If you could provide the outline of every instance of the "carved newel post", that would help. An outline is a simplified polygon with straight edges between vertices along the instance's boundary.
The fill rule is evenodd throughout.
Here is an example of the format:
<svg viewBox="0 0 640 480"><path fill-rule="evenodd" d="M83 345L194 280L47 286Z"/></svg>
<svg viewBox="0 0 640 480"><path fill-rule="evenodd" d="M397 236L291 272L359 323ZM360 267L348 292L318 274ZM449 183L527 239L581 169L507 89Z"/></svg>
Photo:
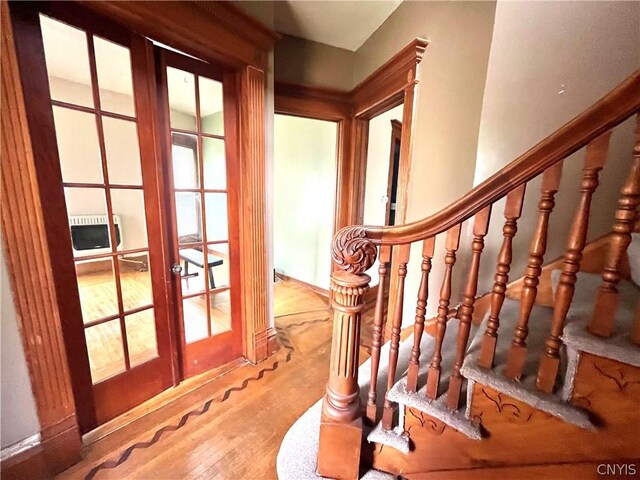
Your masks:
<svg viewBox="0 0 640 480"><path fill-rule="evenodd" d="M329 379L327 384L322 406L317 473L325 477L343 479L359 479L360 450L362 439L362 408L359 395L358 377L360 328L361 313L364 306L363 295L369 288L370 277L364 273L376 260L376 248L366 236L365 230L357 227L347 227L336 234L333 241L332 252L334 261L339 269L331 275L331 289L333 293L333 332Z"/></svg>

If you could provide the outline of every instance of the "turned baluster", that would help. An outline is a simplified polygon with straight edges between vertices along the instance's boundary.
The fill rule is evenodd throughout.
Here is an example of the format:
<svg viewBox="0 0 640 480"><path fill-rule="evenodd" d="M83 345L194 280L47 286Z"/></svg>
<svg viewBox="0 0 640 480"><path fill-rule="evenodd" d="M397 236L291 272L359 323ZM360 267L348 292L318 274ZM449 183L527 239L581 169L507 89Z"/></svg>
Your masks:
<svg viewBox="0 0 640 480"><path fill-rule="evenodd" d="M630 337L631 341L636 344L640 346L640 299L636 304L634 316L634 320Z"/></svg>
<svg viewBox="0 0 640 480"><path fill-rule="evenodd" d="M384 284L387 274L389 265L391 248L390 246L381 246L379 258L379 279L374 318L372 346L371 349L371 377L366 412L367 418L372 425L376 423L377 417L376 396L377 380L380 360L380 356L385 318L385 303Z"/></svg>
<svg viewBox="0 0 640 480"><path fill-rule="evenodd" d="M615 220L607 254L604 263L604 270L602 274L603 282L598 289L594 311L588 330L592 333L601 337L610 337L613 332L616 313L619 307L619 298L617 286L621 278L621 265L631 241L631 234L634 228L637 207L640 203L640 114L636 121L635 142L633 150L633 163L628 177L621 190L621 196L618 202L618 208L615 215Z"/></svg>
<svg viewBox="0 0 640 480"><path fill-rule="evenodd" d="M395 247L394 258L398 258L398 273L396 302L393 310L393 314L389 355L388 373L386 390L387 392L394 386L398 359L398 354L403 311L404 285L407 272L407 264L409 260L410 248L410 244L405 245L400 245ZM385 395L382 419L382 428L389 430L393 427L393 420L394 406Z"/></svg>
<svg viewBox="0 0 640 480"><path fill-rule="evenodd" d="M332 242L332 255L337 270L331 274L331 283L333 315L333 331L329 375L322 404L319 438L317 469L319 475L330 478L351 479L359 479L360 458L362 435L362 413L358 380L360 328L361 313L364 307L363 296L369 288L370 277L363 273L375 263L377 249L366 236L364 229L357 227L348 227L338 232Z"/></svg>
<svg viewBox="0 0 640 480"><path fill-rule="evenodd" d="M423 241L421 272L422 270L421 280L419 288L414 327L414 340L409 363L407 379L407 391L414 392L417 390L418 373L419 369L420 346L424 328L427 301L428 297L428 288L429 276L432 266L432 258L434 254L435 241L435 237L431 237Z"/></svg>
<svg viewBox="0 0 640 480"><path fill-rule="evenodd" d="M521 379L527 355L527 348L526 341L528 334L528 322L536 299L539 282L547 246L548 230L550 215L555 205L555 195L559 188L562 171L562 161L548 168L543 174L540 200L538 206L538 219L531 243L528 262L525 272L521 297L518 323L515 329L514 336L508 355L505 376L512 379Z"/></svg>
<svg viewBox="0 0 640 480"><path fill-rule="evenodd" d="M494 285L492 289L490 313L482 341L480 355L478 363L480 367L491 369L493 365L498 334L500 312L504 301L512 258L512 241L517 231L517 221L521 215L526 183L509 192L507 196L504 213L505 221L503 228L503 242L499 253Z"/></svg>
<svg viewBox="0 0 640 480"><path fill-rule="evenodd" d="M435 347L429 368L427 379L426 394L427 398L432 399L437 399L440 380L442 355L442 345L446 331L446 324L448 316L451 293L452 272L456 259L456 253L458 249L460 235L461 223L448 230L446 237L445 246L446 253L445 258L445 271L441 288L438 309L436 324Z"/></svg>
<svg viewBox="0 0 640 480"><path fill-rule="evenodd" d="M455 410L459 409L463 382L463 378L460 372L467 346L476 297L481 254L484 248L484 238L488 231L491 209L491 205L477 213L474 218L472 252L472 257L466 284L464 288L462 305L459 311L459 322L456 347L456 356L450 379L447 395L447 405L450 410Z"/></svg>
<svg viewBox="0 0 640 480"><path fill-rule="evenodd" d="M582 178L580 199L568 238L560 279L555 298L554 311L550 334L546 341L546 347L540 361L536 383L538 389L547 393L552 393L556 380L560 363L559 350L561 346L560 338L569 309L574 295L575 285L582 258L582 253L586 243L590 209L592 196L598 185L599 172L603 167L606 160L609 141L612 132L608 131L588 144Z"/></svg>

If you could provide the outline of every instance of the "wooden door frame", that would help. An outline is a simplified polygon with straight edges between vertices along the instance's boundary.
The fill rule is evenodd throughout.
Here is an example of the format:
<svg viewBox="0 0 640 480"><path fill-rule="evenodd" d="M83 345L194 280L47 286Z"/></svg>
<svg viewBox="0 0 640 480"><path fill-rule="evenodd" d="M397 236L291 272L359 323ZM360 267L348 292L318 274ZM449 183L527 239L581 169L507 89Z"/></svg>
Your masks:
<svg viewBox="0 0 640 480"><path fill-rule="evenodd" d="M398 194L396 210L396 224L406 222L407 200L407 189L410 173L411 154L417 104L420 67L428 42L420 38L416 38L353 89L348 91L279 82L275 82L275 112L284 114L338 122L338 139L336 175L337 182L334 221L334 233L345 226L363 224L363 214L366 174L369 122L374 117L399 105L403 105L400 160L398 179ZM394 287L396 282L392 280L390 294L393 306L396 293ZM374 294L373 290L366 295L368 299ZM393 277L397 269L392 268Z"/></svg>
<svg viewBox="0 0 640 480"><path fill-rule="evenodd" d="M27 75L21 76L16 51L18 46L28 53L31 45L16 45L11 24L20 21L14 14L14 3L1 2L2 24L2 207L3 242L26 357L41 430L41 444L2 462L2 474L28 471L32 475L53 476L80 459L81 439L62 327L69 314L57 296L64 287L58 279L52 260L58 254L56 233L68 238L69 232L60 227L52 231L44 212L45 205L63 204L64 198L50 198L44 179L53 172L50 159L34 148L35 131L39 135L37 115L27 115L22 85L29 80ZM265 152L265 75L268 53L279 36L226 2L198 2L86 2L87 7L100 13L129 29L204 59L222 62L238 71L239 120L242 136L240 144L242 226L240 252L243 269L241 280L243 299L244 354L255 363L267 356L267 287L266 248L252 249L253 244L264 246L266 218ZM49 131L49 148L55 148ZM152 115L157 135L157 118Z"/></svg>

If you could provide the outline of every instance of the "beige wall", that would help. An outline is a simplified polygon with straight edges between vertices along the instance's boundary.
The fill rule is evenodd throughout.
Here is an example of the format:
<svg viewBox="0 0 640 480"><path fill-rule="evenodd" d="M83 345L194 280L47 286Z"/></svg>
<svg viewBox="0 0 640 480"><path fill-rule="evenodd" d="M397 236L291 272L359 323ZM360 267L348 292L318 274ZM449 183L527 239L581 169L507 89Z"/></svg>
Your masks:
<svg viewBox="0 0 640 480"><path fill-rule="evenodd" d="M325 289L329 289L330 268L331 264L330 247L333 231L335 199L336 171L337 123L283 115L276 115L275 119L274 222L274 263L277 272Z"/></svg>
<svg viewBox="0 0 640 480"><path fill-rule="evenodd" d="M407 221L422 219L447 205L470 189L473 182L478 132L492 32L495 7L495 2L404 2L356 53L355 82L360 82L415 38L422 37L430 41L421 64L420 80L410 178L408 188ZM406 306L415 305L420 276L420 245L416 244L412 249L406 288ZM443 262L442 239L438 239L431 282L431 292L439 291ZM404 324L413 323L414 307L407 307L405 311ZM435 313L435 301L428 304L429 316ZM458 283L454 293L460 289Z"/></svg>
<svg viewBox="0 0 640 480"><path fill-rule="evenodd" d="M476 169L474 183L479 183L591 105L628 76L640 66L640 2L505 2L497 3L495 24L480 126ZM590 218L590 239L609 232L620 185L629 171L633 134L633 118L614 133L608 163L601 175L601 184L594 198L594 212ZM565 238L576 206L584 150L565 161L561 189L557 197L557 206L552 216L549 248L546 258L553 259L563 253ZM534 226L541 182L537 179L528 185L524 211L514 245L513 279L522 275ZM500 247L504 203L500 202L494 210L483 263L481 289L490 290L495 267L495 256Z"/></svg>
<svg viewBox="0 0 640 480"><path fill-rule="evenodd" d="M356 53L351 51L295 37L284 35L282 39L277 42L275 49L275 77L277 81L327 87L343 90L350 90L354 85L354 65Z"/></svg>
<svg viewBox="0 0 640 480"><path fill-rule="evenodd" d="M40 428L30 381L11 288L6 267L3 248L0 248L0 334L2 341L2 347L0 351L1 380L0 385L0 447L4 449L35 435L39 434ZM12 448L2 452L2 459L9 453L14 453Z"/></svg>

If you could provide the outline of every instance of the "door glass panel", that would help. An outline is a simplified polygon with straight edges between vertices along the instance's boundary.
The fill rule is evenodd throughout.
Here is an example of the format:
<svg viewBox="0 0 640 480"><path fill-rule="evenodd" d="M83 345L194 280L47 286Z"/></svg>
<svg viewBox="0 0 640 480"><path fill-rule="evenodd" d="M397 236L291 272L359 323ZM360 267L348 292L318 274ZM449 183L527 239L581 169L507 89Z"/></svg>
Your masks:
<svg viewBox="0 0 640 480"><path fill-rule="evenodd" d="M82 188L68 187L64 189L71 234L73 252L75 257L94 255L111 251L111 233L109 228L104 188Z"/></svg>
<svg viewBox="0 0 640 480"><path fill-rule="evenodd" d="M85 32L45 16L41 14L40 19L51 99L82 106L93 107L93 96L89 60L87 37Z"/></svg>
<svg viewBox="0 0 640 480"><path fill-rule="evenodd" d="M53 111L58 149L63 180L67 183L95 183L99 184L103 182L102 166L95 114L54 106Z"/></svg>
<svg viewBox="0 0 640 480"><path fill-rule="evenodd" d="M120 277L123 300L124 311L126 311L153 304L151 276L148 253L137 253L118 256L120 271Z"/></svg>
<svg viewBox="0 0 640 480"><path fill-rule="evenodd" d="M227 248L227 244L215 244L208 246L210 272L208 276L210 289L222 288L230 286L229 273L229 265L230 265L228 253L226 252Z"/></svg>
<svg viewBox="0 0 640 480"><path fill-rule="evenodd" d="M142 181L140 154L137 127L135 122L107 117L102 117L107 161L109 184L134 185L142 186Z"/></svg>
<svg viewBox="0 0 640 480"><path fill-rule="evenodd" d="M94 47L101 108L102 110L131 116L135 116L131 64L129 49L98 37L94 35Z"/></svg>
<svg viewBox="0 0 640 480"><path fill-rule="evenodd" d="M204 137L202 140L202 145L204 169L204 189L224 190L227 188L226 175L225 140Z"/></svg>
<svg viewBox="0 0 640 480"><path fill-rule="evenodd" d="M111 321L90 327L85 329L85 335L89 357L92 380L94 384L123 372L126 370L124 358L124 353L121 328L119 318Z"/></svg>
<svg viewBox="0 0 640 480"><path fill-rule="evenodd" d="M172 136L172 159L174 183L174 187L180 189L192 189L199 188L199 173L197 151L197 137L192 135L174 133Z"/></svg>
<svg viewBox="0 0 640 480"><path fill-rule="evenodd" d="M170 123L172 128L192 131L196 131L196 108L195 85L195 79L193 74L171 67L167 67L167 79L170 114Z"/></svg>
<svg viewBox="0 0 640 480"><path fill-rule="evenodd" d="M148 247L144 200L144 195L142 189L121 189L113 188L111 192L112 209L115 219L118 223L121 237L121 242L118 246L118 250L128 250Z"/></svg>
<svg viewBox="0 0 640 480"><path fill-rule="evenodd" d="M191 343L206 338L208 335L207 321L206 300L205 295L199 295L199 296L183 299L183 307L184 329L186 344Z"/></svg>
<svg viewBox="0 0 640 480"><path fill-rule="evenodd" d="M182 266L182 291L183 295L205 291L205 282L211 271L205 265L204 260L204 256L201 250L202 246L196 248L187 248L179 250L179 259Z"/></svg>
<svg viewBox="0 0 640 480"><path fill-rule="evenodd" d="M175 194L176 202L176 210L177 230L179 243L194 243L202 241L201 212L201 198L200 193L184 192L178 192Z"/></svg>
<svg viewBox="0 0 640 480"><path fill-rule="evenodd" d="M211 334L214 335L231 330L231 318L230 295L230 290L212 293L210 295L210 312Z"/></svg>
<svg viewBox="0 0 640 480"><path fill-rule="evenodd" d="M207 241L212 241L227 240L228 236L227 217L227 195L224 193L205 193L205 202L207 238Z"/></svg>
<svg viewBox="0 0 640 480"><path fill-rule="evenodd" d="M125 317L125 323L130 362L130 366L134 367L152 359L158 357L154 310L151 308Z"/></svg>
<svg viewBox="0 0 640 480"><path fill-rule="evenodd" d="M222 83L205 77L199 77L200 115L201 113L201 126L202 132L215 135L224 136L223 108L223 98Z"/></svg>
<svg viewBox="0 0 640 480"><path fill-rule="evenodd" d="M94 260L80 261L76 262L76 273L82 311L83 321L86 324L96 320L118 314L119 310L113 264L111 258L103 258Z"/></svg>

